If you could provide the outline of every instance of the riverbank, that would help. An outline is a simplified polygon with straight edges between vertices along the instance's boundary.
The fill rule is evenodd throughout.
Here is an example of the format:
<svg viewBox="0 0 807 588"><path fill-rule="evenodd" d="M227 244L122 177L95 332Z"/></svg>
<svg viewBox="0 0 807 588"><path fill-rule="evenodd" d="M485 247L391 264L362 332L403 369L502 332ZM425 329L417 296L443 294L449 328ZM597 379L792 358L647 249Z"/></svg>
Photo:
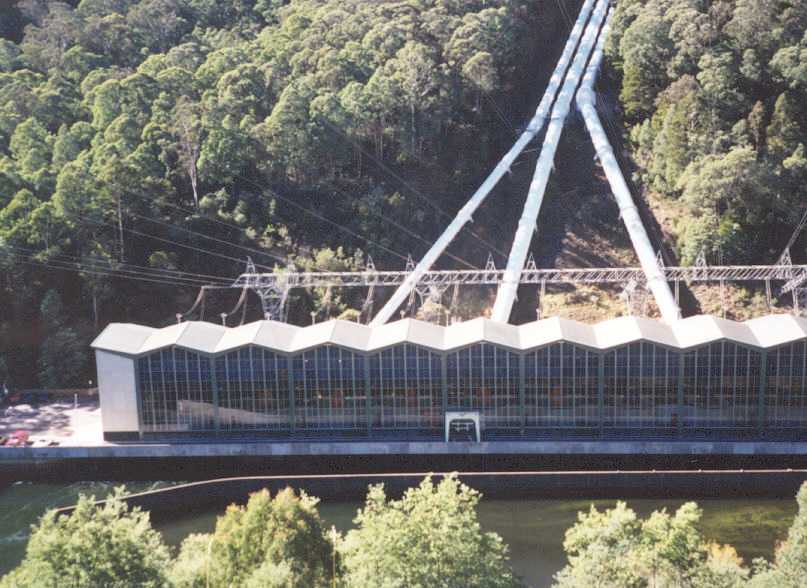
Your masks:
<svg viewBox="0 0 807 588"><path fill-rule="evenodd" d="M550 586L552 575L566 563L562 545L564 533L576 520L578 511L587 511L592 504L600 509L612 507L615 501L584 496L555 499L533 499L501 500L485 495L479 506L479 518L484 530L497 532L509 546L513 569L534 588ZM757 498L700 498L689 496L674 498L643 498L630 495L621 496L641 517L663 508L673 512L686 500L695 499L704 511L702 522L704 536L711 540L734 545L747 563L757 557L771 558L774 545L783 539L796 511L796 503L792 495L779 499ZM47 485L26 483L18 483L0 492L0 576L21 561L32 524L46 509L74 504L79 493L105 496L115 484L93 483ZM224 508L217 505L193 509L187 504L171 513L153 511L150 518L156 529L162 533L167 543L175 549L190 533L211 532ZM363 503L364 495L349 501L339 500L332 496L320 494L319 510L328 525L334 524L341 533L352 528L356 510ZM131 484L132 491L162 487L165 483Z"/></svg>

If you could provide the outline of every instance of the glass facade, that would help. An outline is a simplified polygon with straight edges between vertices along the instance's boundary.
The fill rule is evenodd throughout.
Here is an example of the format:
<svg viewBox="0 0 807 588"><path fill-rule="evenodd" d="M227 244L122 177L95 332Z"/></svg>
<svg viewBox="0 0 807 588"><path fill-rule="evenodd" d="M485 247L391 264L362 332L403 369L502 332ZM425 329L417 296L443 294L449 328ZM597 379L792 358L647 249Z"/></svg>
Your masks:
<svg viewBox="0 0 807 588"><path fill-rule="evenodd" d="M259 429L268 430L289 430L289 395L288 362L286 358L270 351L256 347L244 347L215 359L215 372L218 389L220 430L228 431Z"/></svg>
<svg viewBox="0 0 807 588"><path fill-rule="evenodd" d="M771 427L782 428L801 428L807 426L807 342L802 341L775 349L767 352L767 385L765 391L765 423Z"/></svg>
<svg viewBox="0 0 807 588"><path fill-rule="evenodd" d="M584 348L566 343L558 343L529 353L524 357L525 380L525 423L526 427L553 428L592 427L599 424L599 411L597 394L598 380L598 355Z"/></svg>
<svg viewBox="0 0 807 588"><path fill-rule="evenodd" d="M683 355L683 411L683 427L702 429L727 428L742 428L754 426L758 421L761 353L731 342L721 341L688 352Z"/></svg>
<svg viewBox="0 0 807 588"><path fill-rule="evenodd" d="M492 344L480 343L457 351L448 353L446 358L447 370L447 398L448 408L455 410L479 410L486 426L492 428L520 428L519 382L520 378L520 359L518 354Z"/></svg>
<svg viewBox="0 0 807 588"><path fill-rule="evenodd" d="M137 360L137 375L140 398L140 416L143 432L206 430L213 430L215 426L215 411L210 360L206 357L182 349L168 348Z"/></svg>
<svg viewBox="0 0 807 588"><path fill-rule="evenodd" d="M294 383L295 411L295 426L300 429L320 430L333 429L367 429L366 392L365 385L366 375L364 371L365 358L359 354L331 345L325 345L295 356L292 361L292 375Z"/></svg>
<svg viewBox="0 0 807 588"><path fill-rule="evenodd" d="M406 344L393 347L372 355L369 359L369 378L371 394L371 420L373 428L386 429L439 429L443 428L442 387L442 360L439 354L411 344Z"/></svg>
<svg viewBox="0 0 807 588"><path fill-rule="evenodd" d="M486 342L445 353L406 343L367 354L328 344L289 355L252 345L214 356L172 347L135 359L140 427L142 433L239 432L293 433L337 432L366 435L407 431L439 438L444 427L445 410L480 411L483 437L486 431L506 436L538 434L548 431L593 435L608 431L618 434L652 436L658 433L698 434L807 429L807 340L764 351L722 340L682 352L644 341L601 352L563 341L523 353Z"/></svg>
<svg viewBox="0 0 807 588"><path fill-rule="evenodd" d="M603 426L608 428L653 429L676 428L680 417L678 413L678 390L679 354L650 342L637 342L605 353L603 357L604 365L604 403Z"/></svg>

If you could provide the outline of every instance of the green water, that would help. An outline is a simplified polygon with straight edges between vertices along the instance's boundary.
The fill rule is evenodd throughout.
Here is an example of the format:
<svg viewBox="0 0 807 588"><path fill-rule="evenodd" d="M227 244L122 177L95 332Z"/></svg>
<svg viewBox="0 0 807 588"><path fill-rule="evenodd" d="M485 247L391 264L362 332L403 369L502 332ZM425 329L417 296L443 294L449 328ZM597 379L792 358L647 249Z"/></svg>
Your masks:
<svg viewBox="0 0 807 588"><path fill-rule="evenodd" d="M510 547L513 568L532 586L539 588L550 586L552 575L564 565L562 543L565 530L575 522L578 511L588 509L591 504L601 508L613 505L615 501L578 499L570 500L547 499L543 500L483 500L479 512L482 525L487 530L498 532ZM697 501L703 510L702 528L707 539L733 545L747 562L756 557L770 557L776 542L783 539L796 511L795 499L702 499ZM23 557L30 526L48 508L72 504L81 492L103 496L112 488L112 484L94 482L68 485L52 485L19 483L0 491L0 574L5 573ZM212 531L218 512L207 512L157 525L169 544L177 546L188 533ZM326 500L320 504L320 512L327 521L343 531L349 529L359 502L330 502ZM629 499L628 504L643 516L659 508L675 509L686 500ZM158 482L128 486L134 491L158 487L166 484Z"/></svg>

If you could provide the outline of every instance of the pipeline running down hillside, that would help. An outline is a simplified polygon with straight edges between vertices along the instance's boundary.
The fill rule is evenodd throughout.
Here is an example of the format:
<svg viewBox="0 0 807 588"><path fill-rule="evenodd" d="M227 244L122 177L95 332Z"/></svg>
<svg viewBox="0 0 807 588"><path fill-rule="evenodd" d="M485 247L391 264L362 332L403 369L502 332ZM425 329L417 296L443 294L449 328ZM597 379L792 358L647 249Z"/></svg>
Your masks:
<svg viewBox="0 0 807 588"><path fill-rule="evenodd" d="M596 97L594 86L603 57L603 51L610 25L611 13L608 17L600 35L595 52L587 69L576 98L576 103L582 114L593 143L619 207L620 213L646 278L648 287L655 298L663 319L669 323L681 318L681 312L661 269L636 206L596 110Z"/></svg>
<svg viewBox="0 0 807 588"><path fill-rule="evenodd" d="M582 77L589 57L595 45L598 33L608 10L609 0L598 0L594 13L586 28L584 35L571 66L566 74L562 88L551 113L550 120L522 214L520 218L502 281L498 290L491 317L495 321L508 322L516 296L521 274L526 262L533 234L544 197L549 177L554 165L554 159L565 122L576 88Z"/></svg>
<svg viewBox="0 0 807 588"><path fill-rule="evenodd" d="M372 320L370 326L376 326L386 323L409 296L425 272L429 271L432 266L453 240L465 224L473 220L472 216L500 180L509 170L515 160L543 127L569 63L573 57L584 28L594 4L594 0L586 0L572 29L534 116L516 142L500 161L417 265L405 281L397 289Z"/></svg>

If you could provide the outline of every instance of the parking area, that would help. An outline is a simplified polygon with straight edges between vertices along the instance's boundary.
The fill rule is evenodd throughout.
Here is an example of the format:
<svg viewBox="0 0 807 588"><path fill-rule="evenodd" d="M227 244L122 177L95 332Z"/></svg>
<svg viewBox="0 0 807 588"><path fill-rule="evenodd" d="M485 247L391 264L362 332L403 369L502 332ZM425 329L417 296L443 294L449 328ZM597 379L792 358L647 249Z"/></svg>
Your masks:
<svg viewBox="0 0 807 588"><path fill-rule="evenodd" d="M20 430L28 433L28 445L39 446L55 445L66 446L93 446L104 445L101 422L101 415L98 399L80 399L78 403L62 401L37 404L7 404L0 407L0 437L11 437Z"/></svg>

